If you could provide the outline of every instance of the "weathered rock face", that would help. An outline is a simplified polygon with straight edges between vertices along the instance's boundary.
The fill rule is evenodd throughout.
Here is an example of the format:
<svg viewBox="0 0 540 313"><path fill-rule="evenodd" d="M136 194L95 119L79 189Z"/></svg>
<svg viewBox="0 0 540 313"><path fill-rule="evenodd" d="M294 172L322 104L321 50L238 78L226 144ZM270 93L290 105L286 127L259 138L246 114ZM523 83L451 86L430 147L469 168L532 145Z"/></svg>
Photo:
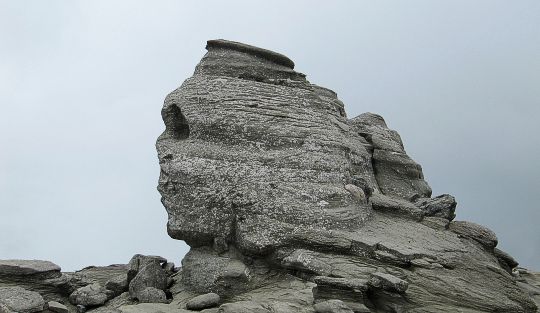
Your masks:
<svg viewBox="0 0 540 313"><path fill-rule="evenodd" d="M382 117L369 112L348 120L343 104L332 91L309 83L304 75L294 71L294 63L281 54L234 42L212 39L207 46L208 52L197 66L194 75L166 97L162 113L166 129L156 142L161 169L159 188L168 215L168 232L171 237L184 240L192 247L172 288L174 301L182 308L194 295L215 292L223 303L218 311L303 312L328 311L385 312L536 312L536 306L530 296L530 291L517 284L516 262L503 252L495 248L497 237L488 229L472 223L454 222L456 203L454 197L445 194L431 199L431 189L425 180L421 167L406 154L402 140L397 132L388 128Z"/></svg>
<svg viewBox="0 0 540 313"><path fill-rule="evenodd" d="M193 246L211 245L215 239L231 244L248 253L261 253L297 241L301 246L306 239L305 233L341 229L355 229L369 217L371 210L366 201L346 189L345 185L358 181L366 188L377 189L369 154L362 143L362 139L347 122L342 104L331 91L311 85L303 75L294 71L292 61L276 53L240 44L222 41L210 41L207 47L209 51L197 67L194 76L167 97L162 113L167 127L157 144L161 165L160 190L169 215L168 232L174 238L184 240ZM289 233L294 228L298 233Z"/></svg>
<svg viewBox="0 0 540 313"><path fill-rule="evenodd" d="M518 267L518 261L496 247L498 240L493 231L474 223L454 220L457 201L448 194L433 197L419 165L408 156L398 133L388 128L382 117L369 112L347 120L343 105L332 91L309 83L304 75L294 71L294 63L285 56L266 50L234 42L217 40L208 42L208 52L196 68L194 75L166 98L162 113L166 128L157 143L161 171L159 186L163 203L169 214L168 231L173 238L185 240L192 247L179 269L162 257L136 254L127 264L85 268L75 273L61 273L59 267L48 261L0 260L0 313L28 312L157 313L171 312L236 313L256 313L375 312L379 313L490 312L533 313L540 302L540 275Z"/></svg>
<svg viewBox="0 0 540 313"><path fill-rule="evenodd" d="M409 200L419 197L431 197L431 189L424 179L421 166L412 160L405 152L403 144L400 136L396 131L388 129L386 123L382 117L378 115L370 113L364 113L349 121L353 127L367 142L366 146L370 153L377 184L383 194L404 199Z"/></svg>

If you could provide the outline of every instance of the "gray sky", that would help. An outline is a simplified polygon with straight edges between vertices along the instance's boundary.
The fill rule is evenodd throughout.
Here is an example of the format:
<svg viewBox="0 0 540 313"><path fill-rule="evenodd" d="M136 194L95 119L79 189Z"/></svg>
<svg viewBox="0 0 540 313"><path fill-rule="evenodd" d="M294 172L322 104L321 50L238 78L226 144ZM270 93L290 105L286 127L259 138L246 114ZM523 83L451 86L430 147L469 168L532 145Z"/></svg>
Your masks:
<svg viewBox="0 0 540 313"><path fill-rule="evenodd" d="M0 0L0 258L36 258L53 260L68 271L88 266L127 262L134 253L160 254L178 263L187 250L185 243L168 238L166 231L166 214L156 190L159 168L153 143L164 128L159 114L164 97L190 76L203 54L206 39L224 38L248 43L284 53L296 62L298 71L306 73L310 81L335 90L346 105L349 118L370 110L383 115L390 127L400 132L408 153L423 166L425 176L436 194L450 193L458 199L458 219L475 221L491 228L499 235L499 247L511 253L523 265L540 270L540 210L537 199L540 187L540 1L455 0L447 1L128 1L93 0L85 1Z"/></svg>

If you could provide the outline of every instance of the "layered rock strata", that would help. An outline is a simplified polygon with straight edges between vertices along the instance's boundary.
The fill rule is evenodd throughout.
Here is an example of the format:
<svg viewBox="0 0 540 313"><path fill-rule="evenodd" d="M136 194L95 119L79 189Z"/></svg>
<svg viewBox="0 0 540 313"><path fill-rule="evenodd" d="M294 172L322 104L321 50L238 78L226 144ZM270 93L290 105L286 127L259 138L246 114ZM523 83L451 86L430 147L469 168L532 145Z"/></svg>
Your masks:
<svg viewBox="0 0 540 313"><path fill-rule="evenodd" d="M433 197L419 165L407 155L401 138L378 114L366 113L352 119L347 118L343 104L331 90L311 84L304 74L295 71L293 61L278 53L232 41L212 40L207 43L207 53L196 67L194 75L166 97L162 112L166 129L156 142L160 166L159 188L168 216L167 231L172 238L186 241L191 247L180 268L158 256L135 255L128 264L86 268L74 273L63 273L51 262L14 260L0 261L0 313L14 312L179 313L193 312L222 313L409 312L413 313L454 312L478 313L495 312L536 313L540 300L540 275L518 267L518 261L496 247L499 240L492 231L475 223L455 221L456 199L448 194Z"/></svg>
<svg viewBox="0 0 540 313"><path fill-rule="evenodd" d="M434 197L419 165L407 155L399 134L389 128L381 116L369 112L348 120L343 104L331 90L311 84L304 74L294 71L294 63L281 54L235 42L213 40L208 42L207 53L197 66L194 75L166 97L162 113L166 129L156 142L161 168L159 186L163 203L169 215L168 230L170 236L187 242L192 248L183 262L180 294L214 292L220 295L224 302L252 301L268 312L313 312L315 303L337 300L318 307L347 305L351 310L379 312L536 312L536 304L517 282L514 269L517 264L495 248L497 240L492 231L473 223L454 221L456 205L455 198L447 194ZM298 286L278 297L264 290L283 283ZM312 290L304 299L297 294Z"/></svg>

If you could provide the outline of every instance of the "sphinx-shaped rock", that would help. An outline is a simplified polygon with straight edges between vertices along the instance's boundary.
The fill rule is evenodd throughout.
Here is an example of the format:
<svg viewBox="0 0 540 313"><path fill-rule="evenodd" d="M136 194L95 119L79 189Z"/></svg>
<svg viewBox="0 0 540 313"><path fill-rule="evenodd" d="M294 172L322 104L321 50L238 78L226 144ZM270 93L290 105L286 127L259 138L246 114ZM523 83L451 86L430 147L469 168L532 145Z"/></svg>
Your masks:
<svg viewBox="0 0 540 313"><path fill-rule="evenodd" d="M331 310L342 303L352 310L378 312L536 312L536 306L526 290L517 284L513 269L517 264L512 258L494 249L497 239L490 231L474 224L454 222L456 202L452 196L444 195L433 198L420 166L407 155L399 134L389 128L381 116L369 112L348 120L343 104L331 90L311 84L304 75L295 71L293 62L281 54L239 43L222 40L210 40L207 46L208 51L197 66L193 76L166 97L162 112L166 129L156 142L161 170L158 188L168 215L167 233L173 238L184 240L193 248L184 259L182 270L174 276L173 303L184 305L196 296L211 292L217 293L223 302L218 311L313 312L315 303L318 310Z"/></svg>
<svg viewBox="0 0 540 313"><path fill-rule="evenodd" d="M85 312L92 313L151 312L254 313L374 312L383 313L407 312L414 313L453 312L481 313L494 312L534 313L540 301L540 275L518 267L516 259L496 247L498 240L492 231L478 224L454 220L457 202L448 194L433 197L419 165L407 155L399 134L389 128L382 117L369 112L348 120L343 104L331 90L311 84L304 75L295 71L293 62L281 54L239 43L212 39L207 46L208 52L196 68L194 75L166 98L162 113L166 128L157 143L161 172L158 187L168 214L168 233L173 238L185 240L191 247L180 268L160 256L135 255L127 265L91 266L74 273L61 273L59 267L48 261L0 260L0 312Z"/></svg>
<svg viewBox="0 0 540 313"><path fill-rule="evenodd" d="M345 185L354 185L355 179L362 181L365 187L375 189L376 183L368 152L362 144L362 138L352 130L344 113L343 105L333 92L310 84L303 75L294 71L292 62L282 55L241 44L223 41L210 41L207 47L209 51L197 67L194 76L167 97L162 113L167 128L157 143L161 166L159 189L163 196L162 200L169 213L168 231L173 238L185 240L190 246L210 245L216 240L223 240L246 252L268 251L292 241L303 242L306 234L315 229L353 229L364 223L371 213L371 208ZM265 233L261 239L256 233Z"/></svg>

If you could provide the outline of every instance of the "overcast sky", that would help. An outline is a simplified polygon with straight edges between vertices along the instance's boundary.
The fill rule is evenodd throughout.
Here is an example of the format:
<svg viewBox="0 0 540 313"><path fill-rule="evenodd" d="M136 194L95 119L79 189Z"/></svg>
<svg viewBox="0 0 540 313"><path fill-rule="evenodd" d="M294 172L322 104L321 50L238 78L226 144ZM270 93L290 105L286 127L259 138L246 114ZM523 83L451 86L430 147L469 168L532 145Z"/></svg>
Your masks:
<svg viewBox="0 0 540 313"><path fill-rule="evenodd" d="M445 1L135 1L87 0L41 1L0 0L0 258L35 258L52 260L68 271L88 266L127 262L134 253L159 254L177 263L188 250L185 244L166 235L166 214L156 189L159 169L154 143L164 128L159 114L165 96L189 77L205 51L206 40L222 38L244 42L284 53L295 61L297 70L306 74L310 81L337 91L351 118L366 111L382 114L390 127L400 132L409 155L424 167L424 173L435 194L450 193L458 199L457 219L474 221L492 228L499 236L499 247L511 253L522 265L540 270L540 138L540 1L455 0Z"/></svg>

